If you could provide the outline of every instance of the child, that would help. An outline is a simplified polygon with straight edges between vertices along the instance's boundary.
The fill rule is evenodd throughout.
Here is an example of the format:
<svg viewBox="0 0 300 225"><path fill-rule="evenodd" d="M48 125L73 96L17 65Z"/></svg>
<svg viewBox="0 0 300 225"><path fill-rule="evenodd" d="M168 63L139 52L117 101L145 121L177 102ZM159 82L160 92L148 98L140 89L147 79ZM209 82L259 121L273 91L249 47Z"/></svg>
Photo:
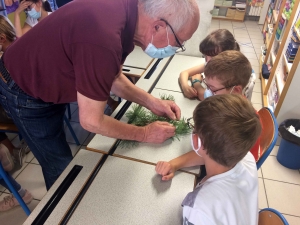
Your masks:
<svg viewBox="0 0 300 225"><path fill-rule="evenodd" d="M240 51L239 45L234 38L234 36L228 30L224 29L221 29L214 31L210 34L201 42L199 47L200 51L205 57L206 62L204 63L184 71L180 73L179 82L181 86L184 95L189 98L193 98L197 97L200 101L204 99L204 93L205 89L201 86L202 80L200 73L203 73L205 68L206 63L213 57L224 51L229 50L233 50ZM244 94L250 101L251 99L252 93L255 82L256 76L253 70L252 71L250 79L247 81L248 85L244 87ZM191 79L192 87L188 85L188 80Z"/></svg>
<svg viewBox="0 0 300 225"><path fill-rule="evenodd" d="M156 172L162 176L162 180L170 180L178 169L198 165L205 165L207 170L207 174L192 192L187 195L182 204L183 208L183 224L203 225L214 224L231 225L235 224L244 225L257 225L258 211L258 181L256 164L254 159L249 150L254 144L261 132L261 127L259 118L252 106L242 95L227 95L214 96L206 99L199 104L194 111L193 115L194 125L190 124L194 129L191 135L191 145L194 150L183 155L168 162L158 162L156 168Z"/></svg>
<svg viewBox="0 0 300 225"><path fill-rule="evenodd" d="M231 50L232 51L225 51L212 58L207 64L204 70L205 78L202 82L206 84L207 88L204 92L204 96L207 97L214 95L229 94L238 94L242 95L251 75L251 65L247 58L240 52ZM258 160L260 155L259 146L260 140L258 139L256 143L251 150L250 150L256 160Z"/></svg>

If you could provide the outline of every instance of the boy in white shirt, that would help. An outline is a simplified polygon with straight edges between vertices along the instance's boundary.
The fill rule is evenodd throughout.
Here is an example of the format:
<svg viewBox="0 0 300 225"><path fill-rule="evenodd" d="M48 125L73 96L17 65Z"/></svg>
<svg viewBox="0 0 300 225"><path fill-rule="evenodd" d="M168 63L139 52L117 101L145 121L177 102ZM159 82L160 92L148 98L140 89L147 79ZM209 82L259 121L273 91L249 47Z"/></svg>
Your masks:
<svg viewBox="0 0 300 225"><path fill-rule="evenodd" d="M178 169L198 165L205 165L207 174L192 192L188 194L182 203L183 209L183 225L257 225L258 207L258 182L256 164L253 156L249 151L256 141L261 131L260 119L253 107L243 96L234 94L225 94L223 95L216 95L206 99L199 104L194 111L193 117L194 123L189 120L189 125L194 128L191 138L192 147L194 151L189 152L168 162L158 162L156 168L156 172L162 176L162 180L170 180Z"/></svg>

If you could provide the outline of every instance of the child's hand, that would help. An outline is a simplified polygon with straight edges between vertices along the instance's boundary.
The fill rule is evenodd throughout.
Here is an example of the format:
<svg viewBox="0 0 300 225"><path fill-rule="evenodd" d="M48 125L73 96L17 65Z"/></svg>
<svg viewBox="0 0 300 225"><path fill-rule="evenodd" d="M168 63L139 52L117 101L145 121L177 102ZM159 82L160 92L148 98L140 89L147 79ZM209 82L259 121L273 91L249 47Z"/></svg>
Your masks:
<svg viewBox="0 0 300 225"><path fill-rule="evenodd" d="M175 170L171 164L172 163L161 161L159 161L156 166L155 169L158 174L162 175L162 180L166 180L165 181L172 179L174 176Z"/></svg>
<svg viewBox="0 0 300 225"><path fill-rule="evenodd" d="M182 87L183 92L184 96L191 99L194 98L198 97L198 95L196 89L195 89L192 87L188 85L186 87Z"/></svg>

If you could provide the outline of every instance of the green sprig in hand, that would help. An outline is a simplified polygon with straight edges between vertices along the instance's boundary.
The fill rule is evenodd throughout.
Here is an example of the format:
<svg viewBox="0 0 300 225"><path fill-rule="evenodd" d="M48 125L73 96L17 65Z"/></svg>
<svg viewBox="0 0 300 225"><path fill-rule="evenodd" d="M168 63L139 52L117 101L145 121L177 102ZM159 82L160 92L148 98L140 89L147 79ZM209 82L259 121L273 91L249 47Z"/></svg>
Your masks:
<svg viewBox="0 0 300 225"><path fill-rule="evenodd" d="M157 116L147 109L139 105L135 104L132 106L132 110L129 111L125 114L128 119L128 123L138 126L145 126L156 121L160 121L167 122L175 126L176 128L175 132L175 136L170 139L174 140L175 138L180 141L180 137L183 136L187 135L191 133L191 129L187 124L184 118L183 118L179 120L172 120L161 116ZM122 148L128 148L135 147L137 146L139 142L130 140L122 140L119 146ZM164 95L164 94L159 97L163 100L170 100L175 102L175 100L173 96L172 95L168 95Z"/></svg>

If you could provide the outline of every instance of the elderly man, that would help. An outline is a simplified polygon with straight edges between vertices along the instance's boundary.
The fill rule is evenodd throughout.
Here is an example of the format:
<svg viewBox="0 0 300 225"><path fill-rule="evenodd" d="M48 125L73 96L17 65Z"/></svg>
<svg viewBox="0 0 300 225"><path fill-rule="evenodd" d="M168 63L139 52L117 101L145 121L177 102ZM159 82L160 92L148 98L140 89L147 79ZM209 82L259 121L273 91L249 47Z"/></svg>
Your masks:
<svg viewBox="0 0 300 225"><path fill-rule="evenodd" d="M80 122L86 130L113 138L133 140L141 142L161 143L174 135L175 128L167 123L161 122L156 122L144 127L138 127L120 122L103 114L110 91L123 98L144 106L156 114L167 116L173 119L180 118L180 110L175 103L158 99L133 85L121 72L122 65L126 57L133 49L135 44L141 47L152 57L167 57L184 48L183 43L190 38L197 28L199 21L199 11L195 0L76 0L64 6L42 21L31 31L16 41L5 53L0 64L0 71L2 76L0 80L0 89L1 103L6 110L10 114L30 148L42 167L47 189L48 190L72 159L71 151L66 140L63 128L63 117L65 110L65 104L69 102L78 101Z"/></svg>

